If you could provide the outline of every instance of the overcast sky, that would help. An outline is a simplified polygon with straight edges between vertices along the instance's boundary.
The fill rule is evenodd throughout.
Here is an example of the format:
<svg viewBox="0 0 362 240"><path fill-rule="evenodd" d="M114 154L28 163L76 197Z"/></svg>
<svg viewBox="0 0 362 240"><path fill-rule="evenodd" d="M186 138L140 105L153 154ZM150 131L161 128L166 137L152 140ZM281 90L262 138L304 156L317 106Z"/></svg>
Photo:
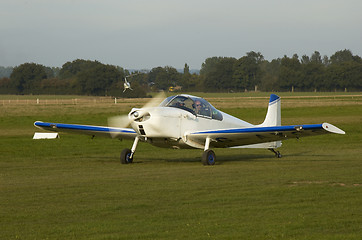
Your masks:
<svg viewBox="0 0 362 240"><path fill-rule="evenodd" d="M316 50L323 55L330 56L339 50L350 49L354 55L362 56L362 0L219 0L55 0L0 0L0 66L16 66L26 62L33 62L49 66L62 66L65 62L80 59L98 60L102 63L116 65L126 68L142 69L168 65L177 68L183 68L186 62L192 69L199 69L206 58L216 56L224 56L240 58L250 51L261 52L266 59L270 60L286 55L290 57L295 53L301 56L305 54L309 56Z"/></svg>

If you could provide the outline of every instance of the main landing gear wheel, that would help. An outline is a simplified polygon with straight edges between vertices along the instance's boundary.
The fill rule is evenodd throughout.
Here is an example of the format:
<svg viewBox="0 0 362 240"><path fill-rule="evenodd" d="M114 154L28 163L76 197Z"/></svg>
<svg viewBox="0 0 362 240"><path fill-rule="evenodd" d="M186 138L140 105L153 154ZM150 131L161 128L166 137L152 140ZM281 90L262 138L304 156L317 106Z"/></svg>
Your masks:
<svg viewBox="0 0 362 240"><path fill-rule="evenodd" d="M126 148L127 149L123 149L120 156L121 163L124 164L132 163L133 161L133 155L130 149Z"/></svg>
<svg viewBox="0 0 362 240"><path fill-rule="evenodd" d="M210 149L205 151L204 152L202 156L202 161L203 165L214 165L215 163L216 158L215 153L211 150Z"/></svg>

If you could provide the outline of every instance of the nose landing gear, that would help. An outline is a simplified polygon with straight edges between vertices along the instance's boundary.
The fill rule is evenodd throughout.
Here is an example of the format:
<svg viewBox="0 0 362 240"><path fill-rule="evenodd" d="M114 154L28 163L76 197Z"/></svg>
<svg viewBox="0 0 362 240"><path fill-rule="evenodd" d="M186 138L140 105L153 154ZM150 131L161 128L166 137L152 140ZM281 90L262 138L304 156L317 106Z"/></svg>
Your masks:
<svg viewBox="0 0 362 240"><path fill-rule="evenodd" d="M133 158L139 139L138 135L135 139L133 144L132 149L128 149L128 148L122 150L120 157L120 160L122 164L126 164L131 163L133 162Z"/></svg>
<svg viewBox="0 0 362 240"><path fill-rule="evenodd" d="M126 148L127 149L123 149L120 156L120 160L122 164L126 164L134 162L133 161L133 155L130 149Z"/></svg>

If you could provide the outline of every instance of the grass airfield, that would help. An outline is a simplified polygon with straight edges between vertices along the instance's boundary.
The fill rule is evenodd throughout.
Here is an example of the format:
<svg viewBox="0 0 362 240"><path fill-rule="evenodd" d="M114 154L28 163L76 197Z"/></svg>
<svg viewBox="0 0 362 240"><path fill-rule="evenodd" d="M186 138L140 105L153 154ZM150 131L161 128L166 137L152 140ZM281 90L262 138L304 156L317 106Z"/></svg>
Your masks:
<svg viewBox="0 0 362 240"><path fill-rule="evenodd" d="M140 142L135 155L134 164L122 165L118 162L121 149L132 146L132 142L101 138L91 139L87 136L62 134L60 139L50 140L32 140L32 135L37 130L33 125L34 120L99 125L107 125L107 117L126 113L134 106L142 106L148 99L133 100L122 104L116 104L92 101L88 104L9 104L5 101L0 108L0 239L362 239L362 96L338 97L330 96L314 98L312 93L307 97L292 98L282 95L282 124L308 124L328 122L346 131L346 135L328 135L284 141L280 150L284 157L278 160L270 151L259 149L215 149L217 164L211 167L200 164L202 150L177 150L157 148ZM255 124L262 122L265 116L268 100L267 95L239 99L236 95L204 96L217 108Z"/></svg>

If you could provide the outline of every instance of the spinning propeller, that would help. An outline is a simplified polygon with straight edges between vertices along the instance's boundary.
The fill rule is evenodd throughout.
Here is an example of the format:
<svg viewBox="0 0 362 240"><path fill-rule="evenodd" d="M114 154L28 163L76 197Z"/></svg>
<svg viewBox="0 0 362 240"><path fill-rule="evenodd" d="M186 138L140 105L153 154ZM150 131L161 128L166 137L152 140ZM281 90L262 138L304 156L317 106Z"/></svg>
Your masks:
<svg viewBox="0 0 362 240"><path fill-rule="evenodd" d="M161 92L158 94L145 104L142 108L136 109L132 109L132 111L127 115L121 115L108 118L108 126L116 128L127 128L133 121L138 120L148 115L149 117L149 112L146 110L149 108L156 107L163 101L165 97L165 92ZM113 134L112 137L116 137L116 134Z"/></svg>

